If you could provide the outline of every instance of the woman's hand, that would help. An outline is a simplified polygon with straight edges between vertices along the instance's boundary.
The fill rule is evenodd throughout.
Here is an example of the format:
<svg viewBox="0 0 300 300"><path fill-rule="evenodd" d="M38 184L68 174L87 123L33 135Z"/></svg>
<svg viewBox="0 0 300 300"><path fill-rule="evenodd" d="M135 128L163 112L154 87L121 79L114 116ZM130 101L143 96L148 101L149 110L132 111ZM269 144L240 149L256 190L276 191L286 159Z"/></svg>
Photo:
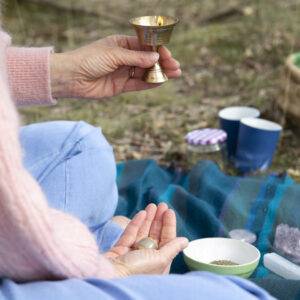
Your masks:
<svg viewBox="0 0 300 300"><path fill-rule="evenodd" d="M162 67L169 78L175 78L181 75L180 65L176 60L172 58L169 50L162 45L159 49L159 55L148 50L140 45L136 37L117 35L113 35L97 41L89 45L70 52L58 54L52 54L50 59L52 96L56 98L71 97L75 97L91 99L97 99L105 97L110 97L125 92L140 90L156 87L161 84L144 83L141 79L145 70L159 60ZM131 76L134 69L134 77Z"/></svg>
<svg viewBox="0 0 300 300"><path fill-rule="evenodd" d="M103 254L111 261L115 268L117 277L123 277L135 274L168 274L173 258L189 244L187 238L176 238L176 220L175 213L167 207L166 203L162 203L157 206L153 204L148 205L145 211L141 211L134 217L125 230L122 236L115 246L115 247ZM135 250L135 246L138 241L146 237L150 237L158 242L158 250L150 249Z"/></svg>

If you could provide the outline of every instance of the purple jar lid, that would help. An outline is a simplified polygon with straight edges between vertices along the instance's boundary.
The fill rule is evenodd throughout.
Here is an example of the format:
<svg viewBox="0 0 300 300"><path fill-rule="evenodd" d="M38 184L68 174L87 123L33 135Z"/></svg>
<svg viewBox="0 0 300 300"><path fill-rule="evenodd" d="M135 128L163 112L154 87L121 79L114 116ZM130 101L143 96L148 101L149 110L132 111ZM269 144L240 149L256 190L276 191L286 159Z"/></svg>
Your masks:
<svg viewBox="0 0 300 300"><path fill-rule="evenodd" d="M223 142L227 139L227 135L226 132L220 129L206 128L204 129L200 129L189 132L185 137L185 141L189 144L196 145L212 145L217 144Z"/></svg>

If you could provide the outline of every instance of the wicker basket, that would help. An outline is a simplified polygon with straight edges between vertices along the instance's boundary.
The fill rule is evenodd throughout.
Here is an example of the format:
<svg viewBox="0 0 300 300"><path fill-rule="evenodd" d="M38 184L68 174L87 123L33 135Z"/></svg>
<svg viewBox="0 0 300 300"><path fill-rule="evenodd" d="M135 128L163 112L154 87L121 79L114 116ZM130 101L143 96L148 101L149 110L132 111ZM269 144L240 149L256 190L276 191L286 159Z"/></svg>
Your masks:
<svg viewBox="0 0 300 300"><path fill-rule="evenodd" d="M286 116L295 126L300 127L300 53L290 55L287 59L282 77L280 81L278 97L276 99L277 104L283 111Z"/></svg>

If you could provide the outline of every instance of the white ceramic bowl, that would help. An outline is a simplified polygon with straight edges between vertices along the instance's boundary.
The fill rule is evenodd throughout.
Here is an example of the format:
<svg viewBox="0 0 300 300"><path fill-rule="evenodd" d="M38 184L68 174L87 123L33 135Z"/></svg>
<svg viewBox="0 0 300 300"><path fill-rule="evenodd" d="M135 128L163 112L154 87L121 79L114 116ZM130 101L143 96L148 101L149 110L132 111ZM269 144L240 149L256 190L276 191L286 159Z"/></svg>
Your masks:
<svg viewBox="0 0 300 300"><path fill-rule="evenodd" d="M205 239L200 239L190 242L188 247L183 252L185 261L188 267L192 270L197 270L208 271L220 274L236 275L241 277L248 278L256 268L259 262L260 256L259 250L251 244L238 240L227 238L203 238ZM220 260L228 260L239 265L225 265L211 264L212 261L217 261Z"/></svg>

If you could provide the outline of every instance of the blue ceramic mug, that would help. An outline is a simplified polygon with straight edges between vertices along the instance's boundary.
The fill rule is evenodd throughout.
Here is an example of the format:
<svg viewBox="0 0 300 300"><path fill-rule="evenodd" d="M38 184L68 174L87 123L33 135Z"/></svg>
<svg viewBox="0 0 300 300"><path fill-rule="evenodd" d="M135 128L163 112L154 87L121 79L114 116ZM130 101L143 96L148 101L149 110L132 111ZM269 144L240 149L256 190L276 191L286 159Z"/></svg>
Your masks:
<svg viewBox="0 0 300 300"><path fill-rule="evenodd" d="M260 116L260 110L251 107L239 106L232 106L234 107L223 108L219 113L220 125L223 130L227 133L227 153L229 162L233 163L235 158L237 145L238 135L240 123L241 119L246 117L257 118Z"/></svg>
<svg viewBox="0 0 300 300"><path fill-rule="evenodd" d="M240 122L240 126L239 130L238 139L237 149L235 161L235 167L240 170L245 172L256 171L266 171L270 167L272 160L279 138L282 127L278 124L267 120L255 118L243 118Z"/></svg>

